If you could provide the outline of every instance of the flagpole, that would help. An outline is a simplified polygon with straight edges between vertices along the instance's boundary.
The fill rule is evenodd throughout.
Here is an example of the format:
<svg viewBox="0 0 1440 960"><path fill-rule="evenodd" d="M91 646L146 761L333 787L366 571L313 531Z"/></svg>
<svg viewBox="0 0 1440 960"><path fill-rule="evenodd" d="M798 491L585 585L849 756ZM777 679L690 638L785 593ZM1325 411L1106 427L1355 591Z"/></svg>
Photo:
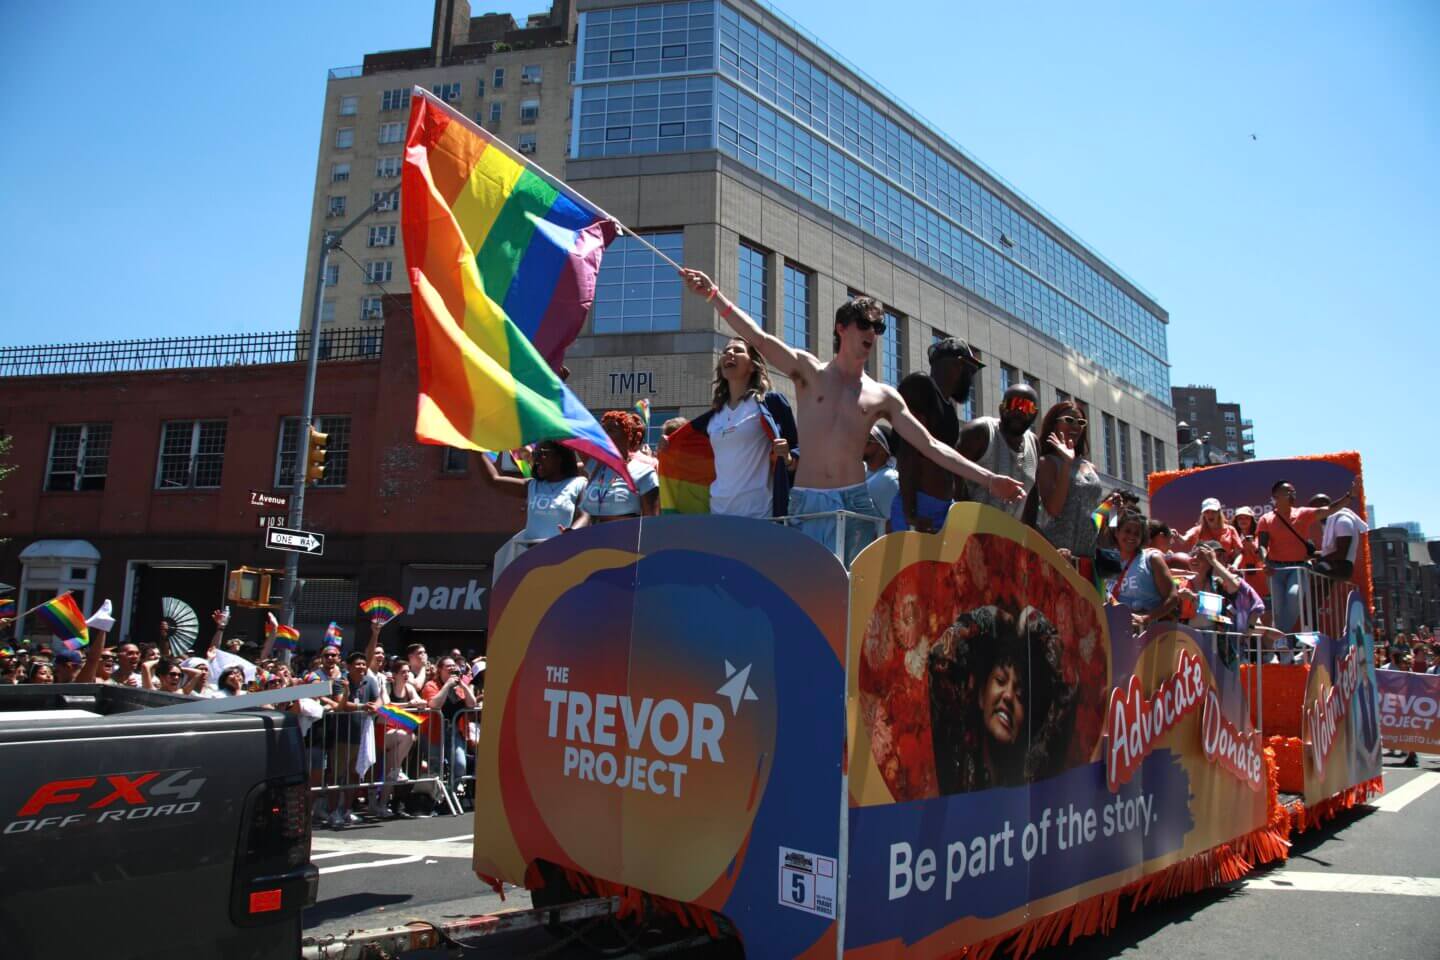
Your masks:
<svg viewBox="0 0 1440 960"><path fill-rule="evenodd" d="M67 590L67 591L37 605L17 615L13 620L17 622L27 616L50 603L60 599L64 597L73 595L73 590Z"/></svg>
<svg viewBox="0 0 1440 960"><path fill-rule="evenodd" d="M412 98L421 97L442 110L452 118L498 147L510 157L526 166L573 200L594 210L617 225L621 232L637 240L661 259L679 271L685 269L642 236L587 198L580 194L562 180L550 173L456 109L424 88L417 85L412 88Z"/></svg>

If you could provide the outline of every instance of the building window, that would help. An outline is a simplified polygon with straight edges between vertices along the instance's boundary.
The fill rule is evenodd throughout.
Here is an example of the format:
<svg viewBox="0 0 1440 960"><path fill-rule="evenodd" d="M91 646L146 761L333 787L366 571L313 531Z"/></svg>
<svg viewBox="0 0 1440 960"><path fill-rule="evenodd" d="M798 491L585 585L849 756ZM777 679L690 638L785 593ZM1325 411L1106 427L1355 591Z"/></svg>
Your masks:
<svg viewBox="0 0 1440 960"><path fill-rule="evenodd" d="M366 273L366 282L372 284L382 284L387 283L391 280L393 264L392 260L373 260L367 262L365 267Z"/></svg>
<svg viewBox="0 0 1440 960"><path fill-rule="evenodd" d="M339 264L327 264L325 276L325 287L332 287L338 284L340 267Z"/></svg>
<svg viewBox="0 0 1440 960"><path fill-rule="evenodd" d="M1154 441L1154 463L1156 472L1163 472L1166 470L1165 449L1164 441L1157 437Z"/></svg>
<svg viewBox="0 0 1440 960"><path fill-rule="evenodd" d="M537 84L542 82L542 65L530 65L523 65L521 73L521 80L522 84Z"/></svg>
<svg viewBox="0 0 1440 960"><path fill-rule="evenodd" d="M1227 426L1225 429L1225 436L1230 439L1235 439L1238 435L1235 427Z"/></svg>
<svg viewBox="0 0 1440 960"><path fill-rule="evenodd" d="M621 235L611 244L602 262L592 312L592 333L602 334L680 330L682 292L680 280L673 267L663 261L633 237ZM684 263L683 233L679 230L643 234L644 238L676 262Z"/></svg>
<svg viewBox="0 0 1440 960"><path fill-rule="evenodd" d="M394 245L396 236L396 228L394 224L390 225L371 226L368 231L367 246L372 247L386 247Z"/></svg>
<svg viewBox="0 0 1440 960"><path fill-rule="evenodd" d="M791 346L813 352L810 322L810 309L814 279L814 275L801 267L787 262L785 266L785 295L783 340Z"/></svg>
<svg viewBox="0 0 1440 960"><path fill-rule="evenodd" d="M400 191L397 189L388 191L372 191L372 204L379 204L376 208L377 212L392 212L399 209L400 197Z"/></svg>
<svg viewBox="0 0 1440 960"><path fill-rule="evenodd" d="M339 116L355 116L358 112L358 96L341 96L339 103Z"/></svg>
<svg viewBox="0 0 1440 960"><path fill-rule="evenodd" d="M348 163L338 163L332 164L331 177L331 181L336 183L341 182L347 182L350 177L350 164Z"/></svg>
<svg viewBox="0 0 1440 960"><path fill-rule="evenodd" d="M492 101L489 110L489 117L490 123L495 124L501 122L503 111L503 104L499 101Z"/></svg>
<svg viewBox="0 0 1440 960"><path fill-rule="evenodd" d="M1130 425L1124 421L1118 421L1118 445L1120 478L1126 482L1132 482L1130 450Z"/></svg>
<svg viewBox="0 0 1440 960"><path fill-rule="evenodd" d="M383 91L381 111L389 111L407 109L409 104L410 94L410 88L395 88Z"/></svg>
<svg viewBox="0 0 1440 960"><path fill-rule="evenodd" d="M86 424L58 425L53 427L44 485L45 491L68 491L101 490L105 488L112 431L112 425L108 423L90 423Z"/></svg>
<svg viewBox="0 0 1440 960"><path fill-rule="evenodd" d="M477 97L483 98L486 91L486 82L485 77L481 76L477 78L477 91L476 93Z"/></svg>
<svg viewBox="0 0 1440 960"><path fill-rule="evenodd" d="M461 90L462 84L458 82L439 84L432 86L432 93L440 99L450 103L458 101L461 97Z"/></svg>
<svg viewBox="0 0 1440 960"><path fill-rule="evenodd" d="M567 72L568 82L574 84L576 77L576 61L572 60L568 62Z"/></svg>
<svg viewBox="0 0 1440 960"><path fill-rule="evenodd" d="M520 109L520 119L522 124L534 124L538 118L540 104L538 100L526 100L521 102Z"/></svg>
<svg viewBox="0 0 1440 960"><path fill-rule="evenodd" d="M687 44L672 44L662 47L661 54L662 59L684 58L687 53Z"/></svg>
<svg viewBox="0 0 1440 960"><path fill-rule="evenodd" d="M324 487L344 487L348 476L348 457L351 420L350 416L321 416L316 419L316 429L327 435L324 477L313 486ZM302 434L300 417L285 417L281 423L276 462L274 486L278 488L294 487L296 466Z"/></svg>
<svg viewBox="0 0 1440 960"><path fill-rule="evenodd" d="M371 295L363 297L361 302L360 317L362 321L376 321L383 320L383 297L378 295Z"/></svg>
<svg viewBox="0 0 1440 960"><path fill-rule="evenodd" d="M1002 363L1000 366L1000 377L1002 394L1012 386L1019 382L1019 373L1016 368L1008 364Z"/></svg>
<svg viewBox="0 0 1440 960"><path fill-rule="evenodd" d="M634 56L635 52L633 48L623 48L610 51L609 60L609 64L629 64L634 62Z"/></svg>
<svg viewBox="0 0 1440 960"><path fill-rule="evenodd" d="M646 154L714 148L715 81L711 76L648 80L581 87L577 105L578 133L575 156L582 157Z"/></svg>
<svg viewBox="0 0 1440 960"><path fill-rule="evenodd" d="M1057 387L1056 392L1056 403L1063 403L1071 400L1071 394L1064 390Z"/></svg>
<svg viewBox="0 0 1440 960"><path fill-rule="evenodd" d="M521 154L534 154L537 149L537 136L533 133L525 133L520 135L518 143L518 149Z"/></svg>
<svg viewBox="0 0 1440 960"><path fill-rule="evenodd" d="M381 178L387 178L399 176L401 171L401 157L397 156L391 156L377 158L375 176Z"/></svg>
<svg viewBox="0 0 1440 960"><path fill-rule="evenodd" d="M1102 412L1104 453L1105 459L1105 472L1113 477L1118 476L1115 429L1115 420L1112 415Z"/></svg>
<svg viewBox="0 0 1440 960"><path fill-rule="evenodd" d="M399 122L387 122L380 125L378 142L381 144L388 144L399 143L403 141L404 133L404 125Z"/></svg>
<svg viewBox="0 0 1440 960"><path fill-rule="evenodd" d="M352 148L354 144L354 132L353 128L345 127L347 128L339 128L336 132L335 148L344 150Z"/></svg>
<svg viewBox="0 0 1440 960"><path fill-rule="evenodd" d="M880 363L881 379L888 384L897 385L905 373L904 353L905 337L902 329L904 317L886 308L885 315L886 329L881 338L881 352Z"/></svg>
<svg viewBox="0 0 1440 960"><path fill-rule="evenodd" d="M1148 433L1140 431L1140 445L1142 468L1142 474L1140 481L1143 485L1148 481L1148 477L1154 472L1152 438Z"/></svg>
<svg viewBox="0 0 1440 960"><path fill-rule="evenodd" d="M769 288L768 257L765 252L741 240L738 246L738 289L737 306L751 317L762 329L771 330L770 319L768 315L768 292Z"/></svg>
<svg viewBox="0 0 1440 960"><path fill-rule="evenodd" d="M1041 388L1041 382L1038 377L1025 371L1022 375L1022 381L1036 391L1037 398L1040 394Z"/></svg>
<svg viewBox="0 0 1440 960"><path fill-rule="evenodd" d="M1226 411L1223 416L1225 421L1229 423L1233 423L1237 422L1237 417L1234 411Z"/></svg>
<svg viewBox="0 0 1440 960"><path fill-rule="evenodd" d="M441 471L446 474L463 474L468 472L469 455L470 451L463 449L446 446L443 450Z"/></svg>
<svg viewBox="0 0 1440 960"><path fill-rule="evenodd" d="M631 133L631 129L627 126L622 127L608 127L605 132L605 137L607 141L620 141L629 140Z"/></svg>
<svg viewBox="0 0 1440 960"><path fill-rule="evenodd" d="M163 424L156 484L156 489L217 488L221 485L227 425L225 420L169 421Z"/></svg>
<svg viewBox="0 0 1440 960"><path fill-rule="evenodd" d="M691 2L619 7L612 9L587 11L581 14L585 39L580 62L580 76L585 80L664 74L715 69L716 5L708 2ZM772 44L766 64L772 83L778 71ZM795 67L793 59L784 66Z"/></svg>
<svg viewBox="0 0 1440 960"><path fill-rule="evenodd" d="M335 318L335 299L327 299L322 302L321 313L321 320L322 324L329 324L334 322Z"/></svg>
<svg viewBox="0 0 1440 960"><path fill-rule="evenodd" d="M492 89L497 91L504 88L506 70L502 67L498 67L493 70L492 81Z"/></svg>
<svg viewBox="0 0 1440 960"><path fill-rule="evenodd" d="M341 217L345 215L346 209L346 197L342 196L329 196L327 203L327 217Z"/></svg>

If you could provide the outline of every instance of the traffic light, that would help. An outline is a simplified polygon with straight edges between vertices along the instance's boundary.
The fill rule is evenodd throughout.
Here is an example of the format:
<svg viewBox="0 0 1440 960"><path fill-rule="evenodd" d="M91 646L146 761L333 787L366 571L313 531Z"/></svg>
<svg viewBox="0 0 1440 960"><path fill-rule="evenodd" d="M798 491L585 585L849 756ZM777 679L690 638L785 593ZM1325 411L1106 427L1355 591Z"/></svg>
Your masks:
<svg viewBox="0 0 1440 960"><path fill-rule="evenodd" d="M305 480L309 483L317 483L323 479L325 471L326 447L328 440L328 435L317 430L313 426L309 426L306 448L305 465Z"/></svg>

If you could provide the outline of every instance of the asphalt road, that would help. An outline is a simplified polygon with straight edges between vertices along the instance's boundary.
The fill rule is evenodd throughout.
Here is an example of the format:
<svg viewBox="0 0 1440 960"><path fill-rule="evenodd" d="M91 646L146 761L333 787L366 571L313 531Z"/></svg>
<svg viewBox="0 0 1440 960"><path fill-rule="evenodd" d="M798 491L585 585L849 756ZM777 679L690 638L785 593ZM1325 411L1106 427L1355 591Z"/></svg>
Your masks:
<svg viewBox="0 0 1440 960"><path fill-rule="evenodd" d="M1105 937L1091 938L1039 954L1037 960L1096 960L1110 957L1215 960L1363 957L1367 960L1436 960L1440 953L1440 757L1424 757L1419 770L1398 768L1398 759L1386 758L1386 796L1298 839L1287 862L1258 872L1235 884L1124 914L1118 929ZM470 871L471 815L356 825L341 831L316 829L313 860L322 871L318 901L306 914L306 936L342 936L348 931L398 925L412 919L440 921L530 905L527 891L507 888L505 901L479 882ZM531 956L554 944L548 934L538 931L525 937L497 937L485 952L495 956ZM685 957L719 956L732 952L713 948L684 952ZM578 947L557 956L590 956Z"/></svg>

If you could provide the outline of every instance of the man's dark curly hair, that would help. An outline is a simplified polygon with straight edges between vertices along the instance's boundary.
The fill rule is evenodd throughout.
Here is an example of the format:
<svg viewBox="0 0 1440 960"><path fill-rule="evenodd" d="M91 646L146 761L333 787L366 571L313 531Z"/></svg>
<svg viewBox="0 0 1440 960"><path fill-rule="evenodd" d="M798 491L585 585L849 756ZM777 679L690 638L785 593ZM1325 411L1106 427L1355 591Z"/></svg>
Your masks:
<svg viewBox="0 0 1440 960"><path fill-rule="evenodd" d="M1017 612L997 606L984 606L960 615L929 652L931 725L938 783L942 795L1023 784L1049 777L1063 769L1073 721L1077 691L1064 677L1062 644L1057 629L1037 608L1028 606ZM985 762L984 738L988 736L981 712L981 691L993 668L1011 666L1018 674L1026 728L1013 746L991 745L991 766Z"/></svg>

